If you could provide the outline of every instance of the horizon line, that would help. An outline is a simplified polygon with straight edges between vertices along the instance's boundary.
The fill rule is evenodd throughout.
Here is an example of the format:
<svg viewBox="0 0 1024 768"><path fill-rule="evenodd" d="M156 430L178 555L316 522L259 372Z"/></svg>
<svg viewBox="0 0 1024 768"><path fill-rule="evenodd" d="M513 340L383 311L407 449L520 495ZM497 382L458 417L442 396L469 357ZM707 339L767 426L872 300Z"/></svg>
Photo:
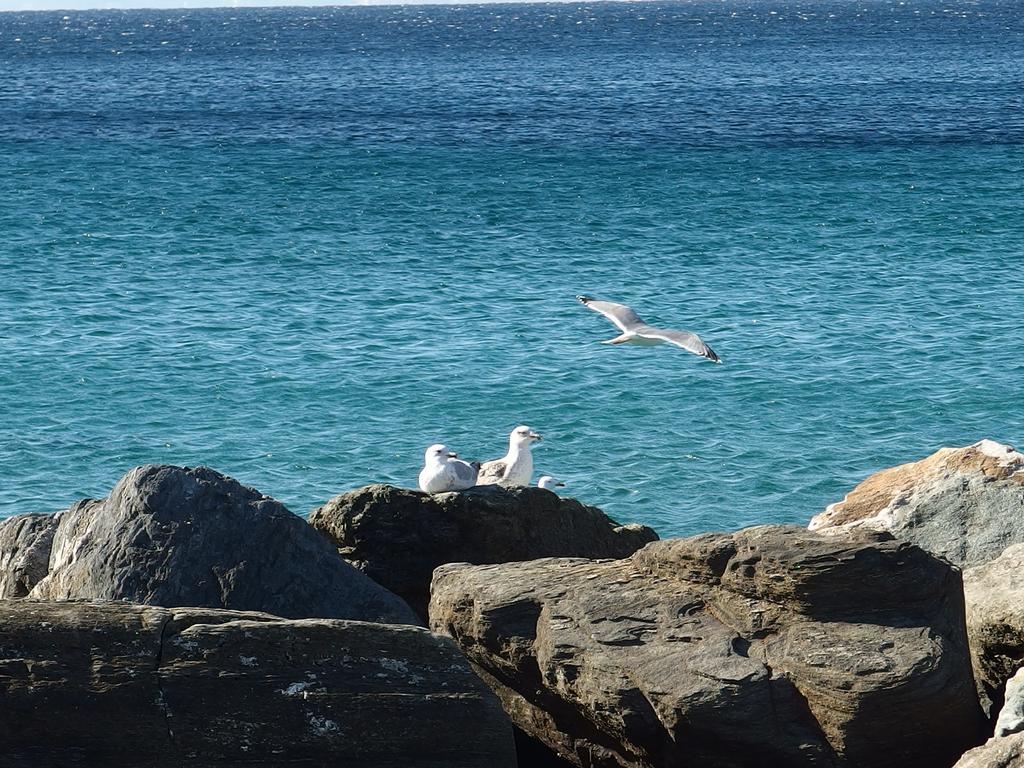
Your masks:
<svg viewBox="0 0 1024 768"><path fill-rule="evenodd" d="M95 11L189 10L249 10L283 8L326 8L426 6L507 5L550 5L583 4L588 5L611 4L638 4L662 2L666 0L460 0L446 2L442 0L397 0L393 2L378 0L361 0L314 2L303 0L299 2L261 2L257 0L251 3L246 0L237 1L231 4L225 4L220 0L212 0L208 5L201 0L197 3L156 2L148 5L133 5L134 0L128 0L128 4L122 5L117 4L73 6L0 8L0 13L49 13ZM667 0L670 3L684 3L688 0Z"/></svg>

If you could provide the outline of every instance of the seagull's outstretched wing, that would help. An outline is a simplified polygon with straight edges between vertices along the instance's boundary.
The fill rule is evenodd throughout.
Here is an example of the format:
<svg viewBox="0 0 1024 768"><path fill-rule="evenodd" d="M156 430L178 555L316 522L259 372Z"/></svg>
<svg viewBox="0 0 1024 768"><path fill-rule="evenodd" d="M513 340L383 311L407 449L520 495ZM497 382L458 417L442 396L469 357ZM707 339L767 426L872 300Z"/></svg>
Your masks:
<svg viewBox="0 0 1024 768"><path fill-rule="evenodd" d="M666 330L645 325L633 330L636 335L644 338L660 340L675 345L695 354L702 356L716 363L721 363L719 356L696 334L683 330Z"/></svg>
<svg viewBox="0 0 1024 768"><path fill-rule="evenodd" d="M603 315L624 332L630 331L644 324L635 311L626 305L611 302L596 300L587 296L579 295L575 297L585 306Z"/></svg>

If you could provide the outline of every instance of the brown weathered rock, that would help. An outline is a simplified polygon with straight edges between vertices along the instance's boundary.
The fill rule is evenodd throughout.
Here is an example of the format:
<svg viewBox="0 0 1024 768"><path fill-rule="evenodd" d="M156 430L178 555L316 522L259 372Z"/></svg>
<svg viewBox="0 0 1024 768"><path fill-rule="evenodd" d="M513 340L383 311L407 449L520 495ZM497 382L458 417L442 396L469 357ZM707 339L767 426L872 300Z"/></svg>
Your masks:
<svg viewBox="0 0 1024 768"><path fill-rule="evenodd" d="M652 543L624 561L553 559L485 566L447 565L436 570L429 616L434 630L451 634L499 695L513 722L579 766L646 768L756 768L761 767L936 768L950 763L982 737L983 722L973 683L965 633L960 571L917 547L882 534L823 537L794 526L765 526L737 532Z"/></svg>
<svg viewBox="0 0 1024 768"><path fill-rule="evenodd" d="M963 575L968 635L974 662L975 677L986 709L993 715L1002 706L1004 686L1024 661L1024 544L1016 544L1006 549L999 557L981 566L966 569Z"/></svg>
<svg viewBox="0 0 1024 768"><path fill-rule="evenodd" d="M474 675L452 642L416 627L333 620L285 620L265 614L187 608L171 609L115 603L0 601L0 708L0 762L7 768L179 768L321 766L512 768L515 764L510 725L495 698Z"/></svg>
<svg viewBox="0 0 1024 768"><path fill-rule="evenodd" d="M57 516L48 514L23 514L0 521L0 599L24 597L47 574L51 546L57 523Z"/></svg>
<svg viewBox="0 0 1024 768"><path fill-rule="evenodd" d="M385 485L372 485L337 496L311 513L310 523L336 545L345 557L376 581L402 597L425 618L433 569L449 562L496 563L560 556L599 558L625 558L658 536L651 529L640 525L621 526L598 509L538 488L475 487L467 491L432 495Z"/></svg>
<svg viewBox="0 0 1024 768"><path fill-rule="evenodd" d="M962 567L982 564L996 557L1010 544L1024 541L1024 454L988 439L963 448L944 448L924 460L895 467L874 474L851 491L843 501L833 504L811 520L809 528L823 534L842 533L858 528L889 531L898 538L909 541Z"/></svg>
<svg viewBox="0 0 1024 768"><path fill-rule="evenodd" d="M953 768L1024 768L1024 732L1003 738L992 738L982 745L965 753Z"/></svg>
<svg viewBox="0 0 1024 768"><path fill-rule="evenodd" d="M148 465L127 472L104 501L82 500L61 514L52 545L49 574L33 587L30 596L37 599L122 599L137 603L167 606L200 606L267 612L290 618L322 617L418 624L418 619L405 603L346 563L323 537L279 502L210 469Z"/></svg>

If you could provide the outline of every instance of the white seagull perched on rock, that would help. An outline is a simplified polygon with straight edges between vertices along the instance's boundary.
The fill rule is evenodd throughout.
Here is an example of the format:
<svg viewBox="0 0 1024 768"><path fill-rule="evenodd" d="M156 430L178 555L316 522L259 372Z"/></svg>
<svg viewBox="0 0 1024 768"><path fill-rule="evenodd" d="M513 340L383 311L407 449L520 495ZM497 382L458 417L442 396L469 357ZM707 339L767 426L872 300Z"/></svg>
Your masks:
<svg viewBox="0 0 1024 768"><path fill-rule="evenodd" d="M477 484L479 463L470 463L458 458L457 454L449 452L444 444L434 444L426 449L424 457L424 466L419 474L418 483L421 490L427 493L437 493L462 490L472 487Z"/></svg>
<svg viewBox="0 0 1024 768"><path fill-rule="evenodd" d="M699 336L689 331L661 329L646 324L630 306L611 302L597 300L587 296L579 295L576 298L587 307L603 315L621 330L622 334L612 339L602 342L608 344L629 344L649 346L665 343L672 344L717 363L721 362L719 356L703 342Z"/></svg>
<svg viewBox="0 0 1024 768"><path fill-rule="evenodd" d="M556 487L565 487L565 483L560 481L549 475L545 475L539 478L537 486L539 488L549 490L555 492Z"/></svg>
<svg viewBox="0 0 1024 768"><path fill-rule="evenodd" d="M533 474L533 462L529 444L542 438L529 427L524 425L516 427L509 435L509 451L503 458L486 462L481 465L477 481L478 485L488 485L497 484L508 487L529 485Z"/></svg>

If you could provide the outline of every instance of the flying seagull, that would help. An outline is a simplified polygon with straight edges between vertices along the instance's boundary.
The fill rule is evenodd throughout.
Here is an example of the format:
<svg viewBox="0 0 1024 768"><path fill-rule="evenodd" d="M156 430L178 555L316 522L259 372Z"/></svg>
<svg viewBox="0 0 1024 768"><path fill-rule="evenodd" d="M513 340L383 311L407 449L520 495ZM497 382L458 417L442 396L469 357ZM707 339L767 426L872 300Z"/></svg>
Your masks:
<svg viewBox="0 0 1024 768"><path fill-rule="evenodd" d="M626 343L645 346L651 346L664 343L672 344L717 363L721 362L720 357L695 334L689 331L661 329L648 325L627 305L597 300L587 296L579 295L575 297L585 306L603 315L622 331L621 335L601 343L612 344L622 344Z"/></svg>
<svg viewBox="0 0 1024 768"><path fill-rule="evenodd" d="M541 439L540 435L534 432L530 427L523 425L517 427L510 433L508 454L500 459L484 462L480 468L479 475L476 482L480 485L498 484L506 487L523 486L529 485L533 474L533 462L530 450L530 444Z"/></svg>
<svg viewBox="0 0 1024 768"><path fill-rule="evenodd" d="M477 462L469 463L458 458L457 454L449 452L444 444L434 444L426 449L424 457L424 466L418 477L418 483L421 490L428 493L435 493L462 490L472 487L476 484L478 471L480 466Z"/></svg>

